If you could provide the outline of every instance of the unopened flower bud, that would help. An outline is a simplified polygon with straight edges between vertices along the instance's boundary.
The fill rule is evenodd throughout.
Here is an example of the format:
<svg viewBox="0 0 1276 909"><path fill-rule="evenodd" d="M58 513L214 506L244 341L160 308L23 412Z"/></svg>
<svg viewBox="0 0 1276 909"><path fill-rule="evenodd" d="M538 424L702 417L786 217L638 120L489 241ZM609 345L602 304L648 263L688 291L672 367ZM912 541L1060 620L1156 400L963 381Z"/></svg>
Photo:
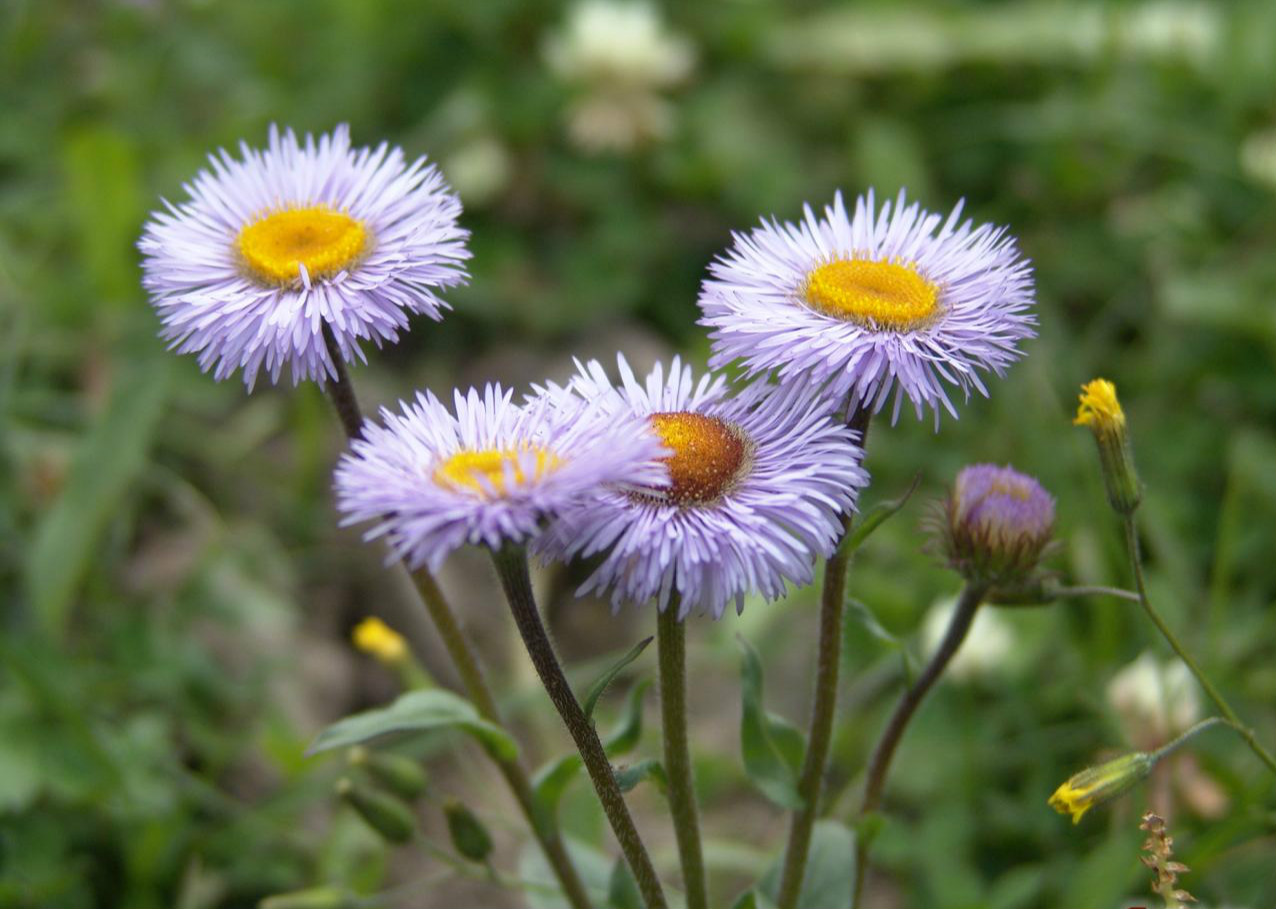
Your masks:
<svg viewBox="0 0 1276 909"><path fill-rule="evenodd" d="M483 823L465 806L456 800L449 800L443 805L450 836L454 847L461 856L476 862L483 862L492 851L493 845L489 834Z"/></svg>
<svg viewBox="0 0 1276 909"><path fill-rule="evenodd" d="M360 905L360 901L356 895L348 891L326 886L273 895L260 901L257 909L355 909Z"/></svg>
<svg viewBox="0 0 1276 909"><path fill-rule="evenodd" d="M1107 494L1112 507L1122 515L1131 515L1140 503L1142 492L1135 465L1124 413L1117 397L1115 385L1106 379L1096 379L1083 386L1077 415L1073 424L1088 426L1092 431L1097 442Z"/></svg>
<svg viewBox="0 0 1276 909"><path fill-rule="evenodd" d="M360 784L347 778L343 778L337 782L336 790L338 795L352 806L365 822L389 842L399 844L409 842L416 833L417 828L415 816L409 806L395 796Z"/></svg>
<svg viewBox="0 0 1276 909"><path fill-rule="evenodd" d="M1142 752L1134 752L1077 773L1060 786L1049 799L1049 805L1061 814L1071 814L1074 825L1093 806L1110 800L1122 794L1148 776L1156 761L1153 756Z"/></svg>
<svg viewBox="0 0 1276 909"><path fill-rule="evenodd" d="M428 776L420 762L403 755L373 751L362 745L350 748L346 758L351 766L364 768L376 782L400 797L409 801L420 796L427 788Z"/></svg>
<svg viewBox="0 0 1276 909"><path fill-rule="evenodd" d="M999 585L1023 583L1034 569L1052 536L1054 520L1054 500L1036 480L1009 467L980 464L967 467L958 474L953 490L945 505L941 533L943 549L952 567L970 580Z"/></svg>
<svg viewBox="0 0 1276 909"><path fill-rule="evenodd" d="M393 668L404 664L409 658L409 652L405 639L377 617L367 617L357 625L352 634L352 639L357 649L372 656L385 665Z"/></svg>

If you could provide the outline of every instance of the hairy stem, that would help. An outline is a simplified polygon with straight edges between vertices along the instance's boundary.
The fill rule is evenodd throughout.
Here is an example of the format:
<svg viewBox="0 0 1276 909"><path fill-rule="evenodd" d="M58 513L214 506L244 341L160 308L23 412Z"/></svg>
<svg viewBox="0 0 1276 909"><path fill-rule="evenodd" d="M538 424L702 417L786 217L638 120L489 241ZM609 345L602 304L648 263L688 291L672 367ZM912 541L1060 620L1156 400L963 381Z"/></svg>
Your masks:
<svg viewBox="0 0 1276 909"><path fill-rule="evenodd" d="M860 816L865 817L878 809L893 756L909 722L925 697L959 649L969 630L986 591L986 586L970 582L962 591L942 642L912 686L901 697L872 753L866 773L866 781ZM865 874L869 842L862 836L857 839L857 851L855 868L854 905L858 905Z"/></svg>
<svg viewBox="0 0 1276 909"><path fill-rule="evenodd" d="M484 718L497 725L503 725L495 700L486 682L475 651L465 636L455 615L432 574L425 568L409 574L412 583L431 618L460 677L467 696ZM555 833L542 830L537 823L532 786L526 770L517 759L497 759L496 764L518 803L560 884L565 898L574 909L591 909L590 899L561 838ZM325 339L338 376L324 385L348 437L352 440L361 438L363 425L360 406L338 347L330 329L324 325ZM399 570L406 571L400 563Z"/></svg>
<svg viewBox="0 0 1276 909"><path fill-rule="evenodd" d="M708 899L699 820L688 741L687 724L685 648L685 623L678 618L679 605L675 597L658 616L658 645L664 760L669 783L668 797L680 856L688 909L707 909Z"/></svg>
<svg viewBox="0 0 1276 909"><path fill-rule="evenodd" d="M1173 650L1188 668L1228 722L1246 742L1255 755L1264 763L1269 770L1276 774L1276 759L1257 740L1252 730L1243 723L1230 705L1179 640L1151 603L1147 593L1141 553L1135 521L1132 514L1124 516L1125 537L1140 602L1145 612Z"/></svg>
<svg viewBox="0 0 1276 909"><path fill-rule="evenodd" d="M528 569L526 550L521 545L508 544L492 553L497 572L519 631L532 662L553 704L559 713L576 746L648 909L667 909L667 901L651 860L629 812L608 757L590 719L586 717L569 684L559 663L535 602Z"/></svg>
<svg viewBox="0 0 1276 909"><path fill-rule="evenodd" d="M797 787L804 804L792 814L777 903L779 909L792 909L796 906L808 857L814 824L816 820L831 740L837 700L846 580L852 552L841 544L848 538L853 522L853 514L848 512L843 519L843 529L836 551L826 560L820 610L815 687L806 751ZM851 411L848 424L860 432L860 446L865 446L871 410L861 406Z"/></svg>

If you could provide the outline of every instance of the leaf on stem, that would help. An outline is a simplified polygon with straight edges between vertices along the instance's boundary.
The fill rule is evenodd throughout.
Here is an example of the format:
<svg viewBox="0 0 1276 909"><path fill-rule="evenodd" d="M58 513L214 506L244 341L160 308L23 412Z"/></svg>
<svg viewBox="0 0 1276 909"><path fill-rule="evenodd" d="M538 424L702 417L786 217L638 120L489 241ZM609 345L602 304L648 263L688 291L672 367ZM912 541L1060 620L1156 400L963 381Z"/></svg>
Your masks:
<svg viewBox="0 0 1276 909"><path fill-rule="evenodd" d="M854 832L839 822L827 819L816 822L797 903L797 909L825 909L832 906L846 906L851 904L855 875L855 854L856 842ZM778 861L769 868L756 889L772 901L777 896L783 865ZM765 905L759 902L758 907Z"/></svg>
<svg viewBox="0 0 1276 909"><path fill-rule="evenodd" d="M907 490L899 497L876 504L866 512L840 547L841 552L848 554L855 552L880 526L902 509L922 482L920 472L914 478Z"/></svg>
<svg viewBox="0 0 1276 909"><path fill-rule="evenodd" d="M306 751L307 756L330 750L390 737L399 738L413 734L444 729L460 729L476 738L492 756L500 760L513 760L518 754L517 744L503 729L483 719L469 701L442 689L409 691L389 706L364 712L343 718L322 731Z"/></svg>
<svg viewBox="0 0 1276 909"><path fill-rule="evenodd" d="M643 679L636 682L631 688L627 697L624 710L618 723L604 741L604 748L610 758L627 753L637 746L641 736L643 716L643 698L651 683L651 679Z"/></svg>
<svg viewBox="0 0 1276 909"><path fill-rule="evenodd" d="M552 836L557 833L558 823L558 806L567 787L575 778L582 766L582 759L578 754L572 753L561 757L544 766L535 773L532 782L533 789L534 819L538 829L543 835Z"/></svg>
<svg viewBox="0 0 1276 909"><path fill-rule="evenodd" d="M742 691L741 747L746 774L758 789L772 801L784 808L795 810L802 808L803 800L797 790L798 773L786 758L773 733L775 725L763 707L763 675L761 663L755 650L744 638L738 637L742 652L741 671ZM780 735L791 750L792 738L782 731Z"/></svg>
<svg viewBox="0 0 1276 909"><path fill-rule="evenodd" d="M614 772L617 783L622 793L627 793L633 789L640 783L646 780L651 780L660 790L662 794L666 792L668 787L668 778L663 766L659 760L647 759L628 766L615 768Z"/></svg>
<svg viewBox="0 0 1276 909"><path fill-rule="evenodd" d="M631 663L638 658L655 638L649 636L634 646L617 662L604 672L589 688L582 704L586 719L592 719L592 715L599 699L620 673Z"/></svg>

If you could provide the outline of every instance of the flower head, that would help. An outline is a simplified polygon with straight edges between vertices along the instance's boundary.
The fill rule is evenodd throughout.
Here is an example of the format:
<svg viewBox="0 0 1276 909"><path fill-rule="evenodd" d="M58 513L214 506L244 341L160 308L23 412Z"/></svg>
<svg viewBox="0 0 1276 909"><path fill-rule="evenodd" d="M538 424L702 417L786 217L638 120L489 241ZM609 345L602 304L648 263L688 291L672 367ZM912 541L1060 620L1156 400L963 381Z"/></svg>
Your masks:
<svg viewBox="0 0 1276 909"><path fill-rule="evenodd" d="M801 224L766 222L748 234L736 234L734 246L712 264L700 296L701 323L713 329L713 367L740 359L752 375L778 370L781 377L826 385L829 394L880 410L895 388L893 420L907 397L920 417L926 407L957 415L946 385L956 386L967 398L972 388L987 394L979 370L989 370L1000 376L1019 355L1017 343L1034 335L1034 292L1030 266L1004 228L960 222L961 204L946 218L906 204L905 194L877 209L873 192L858 198L851 218L839 193L820 219L808 206Z"/></svg>
<svg viewBox="0 0 1276 909"><path fill-rule="evenodd" d="M1110 503L1117 512L1124 515L1131 515L1141 501L1141 484L1137 474L1124 412L1121 406L1113 383L1104 379L1096 379L1082 386L1078 412L1073 424L1087 426L1092 430L1099 450L1105 483Z"/></svg>
<svg viewBox="0 0 1276 909"><path fill-rule="evenodd" d="M355 628L352 634L352 639L357 649L372 656L382 663L392 666L401 664L408 659L409 653L405 638L377 617L369 617L362 620Z"/></svg>
<svg viewBox="0 0 1276 909"><path fill-rule="evenodd" d="M1093 806L1110 800L1122 794L1148 776L1155 763L1154 757L1145 753L1135 752L1084 770L1065 781L1048 800L1049 805L1061 814L1071 814L1074 825Z"/></svg>
<svg viewBox="0 0 1276 909"><path fill-rule="evenodd" d="M586 405L551 407L534 404L522 408L511 401L511 393L489 384L483 391L455 392L453 413L428 391L396 413L382 409L382 426L371 422L337 466L335 480L338 503L347 523L377 521L367 538L385 536L394 554L414 568L426 565L435 571L450 552L466 543L498 547L506 542L523 542L537 533L543 521L561 510L596 496L602 484L614 484L621 489L659 486L665 481L658 459L664 450L643 421L610 414L604 423L598 410Z"/></svg>
<svg viewBox="0 0 1276 909"><path fill-rule="evenodd" d="M422 158L408 165L400 148L352 149L346 125L316 139L308 134L302 144L292 131L270 130L268 148L261 152L242 144L239 161L222 149L185 189L189 200L153 214L138 245L143 254L144 284L163 323L162 336L182 353L197 353L201 367L220 380L240 369L250 389L263 368L275 383L287 364L295 382L336 375L324 334L327 327L343 360L361 357L360 341L396 341L412 313L438 320L447 305L435 291L465 282L466 232L457 225L461 205L436 169Z"/></svg>
<svg viewBox="0 0 1276 909"><path fill-rule="evenodd" d="M756 382L732 396L721 377L703 376L698 382L676 357L667 371L659 363L642 382L635 377L623 357L618 357L621 384L614 386L598 362L586 363L568 388L546 388L546 398L589 400L618 419L632 416L650 423L669 452L661 465L668 478L666 487L634 491L614 489L588 504L564 511L540 542L543 556L562 557L604 555L601 563L579 592L609 591L614 605L655 600L662 611L675 602L681 618L694 610L720 616L729 601L741 607L744 595L756 591L771 600L784 594L785 582L809 583L816 555L828 555L841 530L841 514L853 508L858 490L867 483L855 432L830 420L824 407L797 388L781 390Z"/></svg>
<svg viewBox="0 0 1276 909"><path fill-rule="evenodd" d="M1036 566L1052 535L1055 511L1053 499L1035 479L1012 469L986 463L965 467L958 475L951 494L945 503L941 539L946 554L952 566L966 577L992 583L1004 583L1025 578Z"/></svg>

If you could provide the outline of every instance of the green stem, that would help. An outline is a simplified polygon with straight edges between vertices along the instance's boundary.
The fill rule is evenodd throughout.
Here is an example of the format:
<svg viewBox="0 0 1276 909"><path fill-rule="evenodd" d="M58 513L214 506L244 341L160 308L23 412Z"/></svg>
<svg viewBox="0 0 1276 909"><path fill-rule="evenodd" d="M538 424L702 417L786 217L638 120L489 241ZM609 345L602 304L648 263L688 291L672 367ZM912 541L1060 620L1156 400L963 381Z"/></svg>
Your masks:
<svg viewBox="0 0 1276 909"><path fill-rule="evenodd" d="M658 616L658 647L665 770L668 777L668 796L681 862L688 909L707 909L708 901L700 828L687 730L685 643L685 623L678 618L679 605L675 597Z"/></svg>
<svg viewBox="0 0 1276 909"><path fill-rule="evenodd" d="M526 550L522 545L508 544L492 553L494 563L517 626L533 664L553 704L558 711L576 746L648 909L667 909L668 904L651 860L629 812L608 757L592 723L585 715L571 688L559 663L535 602L528 569Z"/></svg>
<svg viewBox="0 0 1276 909"><path fill-rule="evenodd" d="M1203 731L1216 725L1224 725L1239 732L1238 728L1231 722L1221 717L1215 716L1198 722L1178 736L1151 754L1150 757L1153 764L1158 762Z"/></svg>
<svg viewBox="0 0 1276 909"><path fill-rule="evenodd" d="M1061 587L1054 594L1060 598L1075 598L1091 596L1108 596L1133 602L1141 602L1140 597L1137 593L1119 588L1087 585L1086 586Z"/></svg>
<svg viewBox="0 0 1276 909"><path fill-rule="evenodd" d="M899 701L872 753L866 773L865 791L860 812L861 819L876 811L880 805L888 772L893 756L907 726L925 697L959 649L969 630L987 589L985 585L968 582L960 595L943 640L920 675ZM869 841L861 836L857 840L853 905L857 906L864 881Z"/></svg>
<svg viewBox="0 0 1276 909"><path fill-rule="evenodd" d="M846 580L852 553L850 547L844 546L853 524L853 512L843 516L843 527L835 552L826 560L820 609L815 689L805 755L797 786L803 805L792 814L777 903L779 909L794 909L799 897L818 808L831 740L837 700ZM860 446L865 448L871 411L868 407L856 407L848 414L848 424L860 433Z"/></svg>
<svg viewBox="0 0 1276 909"><path fill-rule="evenodd" d="M1243 724L1239 717L1180 641L1151 603L1147 593L1138 535L1133 515L1124 515L1125 538L1140 602L1145 612L1177 655L1189 669L1225 718L1247 743L1252 751L1267 767L1270 771L1276 774L1276 759L1257 740L1252 730Z"/></svg>
<svg viewBox="0 0 1276 909"><path fill-rule="evenodd" d="M432 574L426 568L410 573L410 578L429 614L460 677L467 696L484 718L496 725L503 726L495 700L486 682L475 651L465 636L455 615ZM526 770L517 759L496 759L497 766L517 801L562 888L563 894L573 909L592 909L589 896L560 836L556 833L543 830L537 822L532 785ZM325 387L348 437L352 440L362 437L363 420L357 397L332 333L325 324L324 329L325 340L337 371L337 379L326 382Z"/></svg>

